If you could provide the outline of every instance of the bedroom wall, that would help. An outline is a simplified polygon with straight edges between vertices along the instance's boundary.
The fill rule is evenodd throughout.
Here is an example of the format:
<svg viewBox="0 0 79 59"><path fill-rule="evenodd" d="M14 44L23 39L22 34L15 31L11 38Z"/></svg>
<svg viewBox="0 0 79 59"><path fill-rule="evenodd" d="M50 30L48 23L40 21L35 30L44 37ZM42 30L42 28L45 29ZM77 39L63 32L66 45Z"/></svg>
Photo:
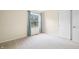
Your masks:
<svg viewBox="0 0 79 59"><path fill-rule="evenodd" d="M21 38L27 36L27 31L26 33L27 29L27 15L28 17L27 12L28 11L16 10L17 11L11 10L12 11L8 10L3 10L5 11L0 11L0 43L3 42L16 39Z"/></svg>
<svg viewBox="0 0 79 59"><path fill-rule="evenodd" d="M44 16L45 26L45 33L57 35L58 33L58 12L55 10L48 10L44 12Z"/></svg>
<svg viewBox="0 0 79 59"><path fill-rule="evenodd" d="M44 24L45 28L44 31L46 32L44 33L53 34L57 36L68 39L71 39L71 26L70 28L71 24L70 25L71 21L71 14L70 10L48 10L44 12L44 20L45 26Z"/></svg>

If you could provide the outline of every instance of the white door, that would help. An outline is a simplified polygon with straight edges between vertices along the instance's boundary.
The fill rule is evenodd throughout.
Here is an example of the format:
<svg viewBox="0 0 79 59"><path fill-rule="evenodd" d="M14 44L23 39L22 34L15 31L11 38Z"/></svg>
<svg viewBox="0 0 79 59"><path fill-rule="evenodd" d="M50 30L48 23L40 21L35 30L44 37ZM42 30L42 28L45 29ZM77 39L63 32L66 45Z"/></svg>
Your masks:
<svg viewBox="0 0 79 59"><path fill-rule="evenodd" d="M70 10L59 10L59 36L63 37L67 39L71 39L70 35L71 36L70 34L71 32L70 29L70 20L71 22L70 14L71 14Z"/></svg>
<svg viewBox="0 0 79 59"><path fill-rule="evenodd" d="M79 42L79 10L76 10L72 11L72 40L76 42Z"/></svg>

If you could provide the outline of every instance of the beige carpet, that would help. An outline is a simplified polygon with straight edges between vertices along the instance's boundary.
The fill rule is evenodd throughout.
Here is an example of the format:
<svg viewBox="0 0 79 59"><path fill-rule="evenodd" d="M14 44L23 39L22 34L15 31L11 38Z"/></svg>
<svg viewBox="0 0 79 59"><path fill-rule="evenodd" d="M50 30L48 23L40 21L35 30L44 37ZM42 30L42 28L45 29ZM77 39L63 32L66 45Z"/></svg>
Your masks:
<svg viewBox="0 0 79 59"><path fill-rule="evenodd" d="M78 49L79 47L79 43L74 42L70 40L62 38L55 36L44 34L40 34L38 35L32 36L24 39L16 40L7 42L0 44L0 48L7 48L8 49L10 48L13 49L11 48L16 49Z"/></svg>

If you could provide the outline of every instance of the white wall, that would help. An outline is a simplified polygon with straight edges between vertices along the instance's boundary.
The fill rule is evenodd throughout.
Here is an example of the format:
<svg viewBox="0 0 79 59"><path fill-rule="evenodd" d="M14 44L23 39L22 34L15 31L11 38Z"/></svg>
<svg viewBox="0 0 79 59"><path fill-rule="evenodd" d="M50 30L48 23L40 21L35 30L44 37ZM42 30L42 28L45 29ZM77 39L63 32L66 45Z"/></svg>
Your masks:
<svg viewBox="0 0 79 59"><path fill-rule="evenodd" d="M27 29L27 18L28 16L26 11L18 10L14 11L10 10L12 11L8 10L10 11L7 10L3 10L5 11L0 11L0 42L3 42L16 39L21 38L27 36L27 31L26 33Z"/></svg>
<svg viewBox="0 0 79 59"><path fill-rule="evenodd" d="M58 14L56 10L48 10L44 12L44 18L45 24L44 22L45 26L44 24L45 28L45 33L57 35L58 33Z"/></svg>
<svg viewBox="0 0 79 59"><path fill-rule="evenodd" d="M64 37L62 38L70 39L71 35L70 36L71 32L70 34L71 30L70 32L71 28L70 30L71 26L70 28L71 25L70 24L71 18L70 20L71 16L70 18L71 14L71 12L68 10L48 10L44 12L44 18L45 26L44 24L45 28L44 31L45 29L45 33L57 35L56 36Z"/></svg>
<svg viewBox="0 0 79 59"><path fill-rule="evenodd" d="M70 27L71 29L70 25L70 21L71 19L70 18L71 14L69 10L62 10L60 11L59 12L59 36L65 38L70 39Z"/></svg>

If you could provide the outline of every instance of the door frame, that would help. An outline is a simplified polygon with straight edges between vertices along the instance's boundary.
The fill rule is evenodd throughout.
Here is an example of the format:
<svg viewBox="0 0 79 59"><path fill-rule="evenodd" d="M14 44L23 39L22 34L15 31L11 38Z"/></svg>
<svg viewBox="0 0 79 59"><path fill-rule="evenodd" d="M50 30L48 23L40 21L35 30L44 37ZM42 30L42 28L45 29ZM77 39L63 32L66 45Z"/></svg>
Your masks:
<svg viewBox="0 0 79 59"><path fill-rule="evenodd" d="M70 10L70 40L74 40L72 38L73 33L72 30L73 29L72 26L73 28L72 23L72 16L73 18L72 14L72 10Z"/></svg>

